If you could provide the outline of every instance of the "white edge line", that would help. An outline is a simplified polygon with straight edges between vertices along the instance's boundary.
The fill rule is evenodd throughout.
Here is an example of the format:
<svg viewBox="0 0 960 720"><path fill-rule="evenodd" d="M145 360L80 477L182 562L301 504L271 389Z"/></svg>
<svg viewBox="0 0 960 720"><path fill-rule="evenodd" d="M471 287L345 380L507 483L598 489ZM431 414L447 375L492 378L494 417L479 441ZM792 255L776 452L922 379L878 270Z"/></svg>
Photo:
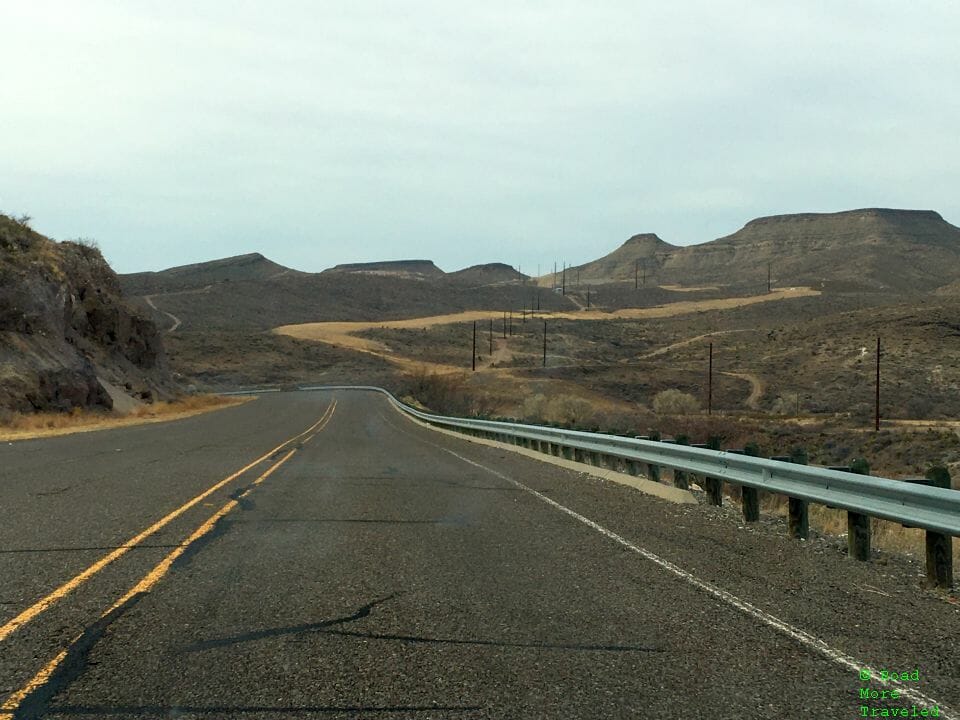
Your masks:
<svg viewBox="0 0 960 720"><path fill-rule="evenodd" d="M880 671L846 654L831 647L824 641L768 613L752 604L713 584L698 578L691 573L650 551L638 546L612 531L520 482L506 475L460 455L454 451L418 437L421 442L435 447L470 465L474 466L514 485L632 551L692 585L802 644L844 668L855 672L868 671L873 679L879 680ZM936 707L940 713L940 717L949 720L954 717L951 709L917 690L895 680L881 681L881 684L895 686L900 694L918 704L930 708ZM401 413L406 419L411 420L406 414ZM435 430L432 426L425 425L428 429Z"/></svg>

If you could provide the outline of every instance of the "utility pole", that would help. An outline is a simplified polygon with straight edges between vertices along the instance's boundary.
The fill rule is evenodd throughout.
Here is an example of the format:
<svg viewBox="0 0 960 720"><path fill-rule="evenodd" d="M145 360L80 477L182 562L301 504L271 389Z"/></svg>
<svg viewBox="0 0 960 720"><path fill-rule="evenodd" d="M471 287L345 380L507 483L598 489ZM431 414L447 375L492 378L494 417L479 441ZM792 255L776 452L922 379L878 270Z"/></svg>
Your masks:
<svg viewBox="0 0 960 720"><path fill-rule="evenodd" d="M503 316L503 338L506 339L507 337L507 313L508 312L504 311Z"/></svg>
<svg viewBox="0 0 960 720"><path fill-rule="evenodd" d="M587 309L590 309L590 287L588 284L587 289Z"/></svg>
<svg viewBox="0 0 960 720"><path fill-rule="evenodd" d="M713 344L712 341L709 345L708 379L708 415L712 415L713 382Z"/></svg>
<svg viewBox="0 0 960 720"><path fill-rule="evenodd" d="M566 296L565 295L566 286L565 279L565 274L566 266L565 262L563 266L562 281L562 295Z"/></svg>
<svg viewBox="0 0 960 720"><path fill-rule="evenodd" d="M477 324L475 320L473 323L473 331L472 354L472 371L476 372L476 338Z"/></svg>
<svg viewBox="0 0 960 720"><path fill-rule="evenodd" d="M489 353L491 357L491 361L492 363L493 347L493 320L494 319L490 318L489 323Z"/></svg>
<svg viewBox="0 0 960 720"><path fill-rule="evenodd" d="M552 289L555 290L557 286L557 264L555 260L554 265L553 278L553 282Z"/></svg>
<svg viewBox="0 0 960 720"><path fill-rule="evenodd" d="M537 293L537 312L540 312L541 308L540 299L540 291L538 288Z"/></svg>
<svg viewBox="0 0 960 720"><path fill-rule="evenodd" d="M509 334L512 338L513 334L512 309L509 313Z"/></svg>
<svg viewBox="0 0 960 720"><path fill-rule="evenodd" d="M643 266L643 279L642 283L645 288L646 282L646 278L647 270L646 261L644 261Z"/></svg>
<svg viewBox="0 0 960 720"><path fill-rule="evenodd" d="M878 335L877 339L876 352L876 376L875 399L875 431L879 431L880 427L880 370L881 348L881 339Z"/></svg>
<svg viewBox="0 0 960 720"><path fill-rule="evenodd" d="M525 301L524 302L522 312L522 323L525 324L526 320L526 315L527 313Z"/></svg>
<svg viewBox="0 0 960 720"><path fill-rule="evenodd" d="M771 262L768 261L767 266L767 294L771 293L772 289L771 280Z"/></svg>
<svg viewBox="0 0 960 720"><path fill-rule="evenodd" d="M543 367L546 368L547 354L547 320L544 320L543 348Z"/></svg>

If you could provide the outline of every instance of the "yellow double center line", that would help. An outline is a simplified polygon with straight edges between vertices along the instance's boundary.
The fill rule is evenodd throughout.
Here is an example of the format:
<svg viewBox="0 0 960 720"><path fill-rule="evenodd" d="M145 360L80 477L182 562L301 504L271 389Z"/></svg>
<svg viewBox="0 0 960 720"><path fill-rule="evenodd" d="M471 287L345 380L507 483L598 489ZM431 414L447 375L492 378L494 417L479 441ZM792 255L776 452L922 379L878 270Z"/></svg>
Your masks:
<svg viewBox="0 0 960 720"><path fill-rule="evenodd" d="M139 594L148 592L166 575L175 561L194 543L212 530L218 521L236 507L243 498L291 458L299 448L294 447L252 482L249 487L225 504L198 527L192 534L165 557L142 579L99 616L101 620ZM287 441L236 473L212 487L137 536L122 547L128 549L148 535L247 470L272 456L284 447L307 435L300 445L307 443L326 427L333 415L338 401L334 400L319 421L305 431ZM33 692L47 683L67 656L72 645L82 638L82 632L67 647L62 650L19 690L10 695L0 707L0 717L9 717L17 711L23 701ZM103 567L102 563L118 551L114 552L93 566ZM88 570L61 587L65 587L90 571ZM36 611L34 616L50 605Z"/></svg>

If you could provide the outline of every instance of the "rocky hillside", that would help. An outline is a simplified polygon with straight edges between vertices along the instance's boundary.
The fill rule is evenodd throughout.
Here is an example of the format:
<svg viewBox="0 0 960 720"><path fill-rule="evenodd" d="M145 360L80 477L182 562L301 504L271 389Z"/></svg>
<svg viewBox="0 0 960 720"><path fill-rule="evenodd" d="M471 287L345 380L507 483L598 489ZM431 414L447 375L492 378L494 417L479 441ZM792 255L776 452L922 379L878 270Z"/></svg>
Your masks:
<svg viewBox="0 0 960 720"><path fill-rule="evenodd" d="M167 369L160 336L154 323L138 314L122 300L118 279L96 248L80 243L51 241L17 221L0 214L0 408L28 412L38 410L65 410L94 407L113 408L115 400L128 401L130 396L146 400L169 395L174 387Z"/></svg>
<svg viewBox="0 0 960 720"><path fill-rule="evenodd" d="M710 242L684 247L671 246L654 235L637 235L609 255L580 267L582 280L632 280L637 262L642 273L646 270L648 282L664 285L747 287L766 287L768 268L774 286L810 286L841 291L887 291L927 293L960 280L960 228L950 225L937 212L872 208L834 213L809 213L766 217L752 220L736 233Z"/></svg>

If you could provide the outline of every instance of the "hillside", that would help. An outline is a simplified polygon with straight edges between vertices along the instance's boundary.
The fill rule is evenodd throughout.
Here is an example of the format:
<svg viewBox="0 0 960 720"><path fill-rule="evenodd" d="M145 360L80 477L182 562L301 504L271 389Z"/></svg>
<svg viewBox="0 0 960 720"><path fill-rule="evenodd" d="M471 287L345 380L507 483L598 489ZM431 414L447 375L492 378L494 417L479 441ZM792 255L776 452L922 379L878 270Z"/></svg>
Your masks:
<svg viewBox="0 0 960 720"><path fill-rule="evenodd" d="M14 220L0 214L0 408L19 411L54 410L95 407L110 408L126 394L145 400L168 395L173 389L159 335L153 322L138 314L122 300L118 279L95 247L71 242L55 243Z"/></svg>
<svg viewBox="0 0 960 720"><path fill-rule="evenodd" d="M634 280L635 271L646 272L648 276L652 277L658 274L658 270L666 259L679 248L664 241L655 234L646 233L633 236L611 253L591 262L568 269L568 283L571 278L570 273L576 278L578 271L581 282L590 282L620 280Z"/></svg>
<svg viewBox="0 0 960 720"><path fill-rule="evenodd" d="M430 260L401 260L399 261L387 261L360 263L341 264L325 271L325 273L348 273L367 274L415 279L434 279L443 277L445 273Z"/></svg>
<svg viewBox="0 0 960 720"><path fill-rule="evenodd" d="M582 280L632 280L637 261L642 275L645 268L649 284L692 286L725 286L731 288L765 289L768 270L775 286L807 285L841 291L866 291L931 292L960 279L960 228L950 225L937 212L872 208L832 213L809 213L766 217L752 220L736 233L713 241L685 247L672 246L653 235L636 235L610 254L579 267Z"/></svg>
<svg viewBox="0 0 960 720"><path fill-rule="evenodd" d="M159 310L171 313L182 320L182 327L175 333L216 330L267 330L282 325L325 320L384 320L435 315L439 312L454 312L471 309L516 310L533 303L537 290L531 287L514 284L472 287L468 284L448 281L428 281L399 276L359 273L326 271L318 274L289 275L270 279L219 283L194 290L154 295L151 299ZM553 293L541 291L542 309L570 309L574 307L570 301ZM170 323L157 314L157 321Z"/></svg>
<svg viewBox="0 0 960 720"><path fill-rule="evenodd" d="M121 275L120 279L124 294L128 296L146 295L202 288L215 283L260 280L264 280L291 274L302 274L269 260L259 253L252 253L205 262L175 267L156 272L145 272Z"/></svg>
<svg viewBox="0 0 960 720"><path fill-rule="evenodd" d="M520 273L516 269L505 263L490 263L471 266L448 274L446 277L451 280L471 285L482 285L524 281L529 280L529 277Z"/></svg>
<svg viewBox="0 0 960 720"><path fill-rule="evenodd" d="M733 267L739 276L765 281L769 262L773 282L778 285L832 285L839 289L889 289L903 291L929 292L957 279L960 274L960 229L948 223L936 212L874 208L825 214L802 214L767 217L754 220L732 235L701 245L677 249L666 261L663 268L665 276L679 282L706 284L728 282Z"/></svg>

